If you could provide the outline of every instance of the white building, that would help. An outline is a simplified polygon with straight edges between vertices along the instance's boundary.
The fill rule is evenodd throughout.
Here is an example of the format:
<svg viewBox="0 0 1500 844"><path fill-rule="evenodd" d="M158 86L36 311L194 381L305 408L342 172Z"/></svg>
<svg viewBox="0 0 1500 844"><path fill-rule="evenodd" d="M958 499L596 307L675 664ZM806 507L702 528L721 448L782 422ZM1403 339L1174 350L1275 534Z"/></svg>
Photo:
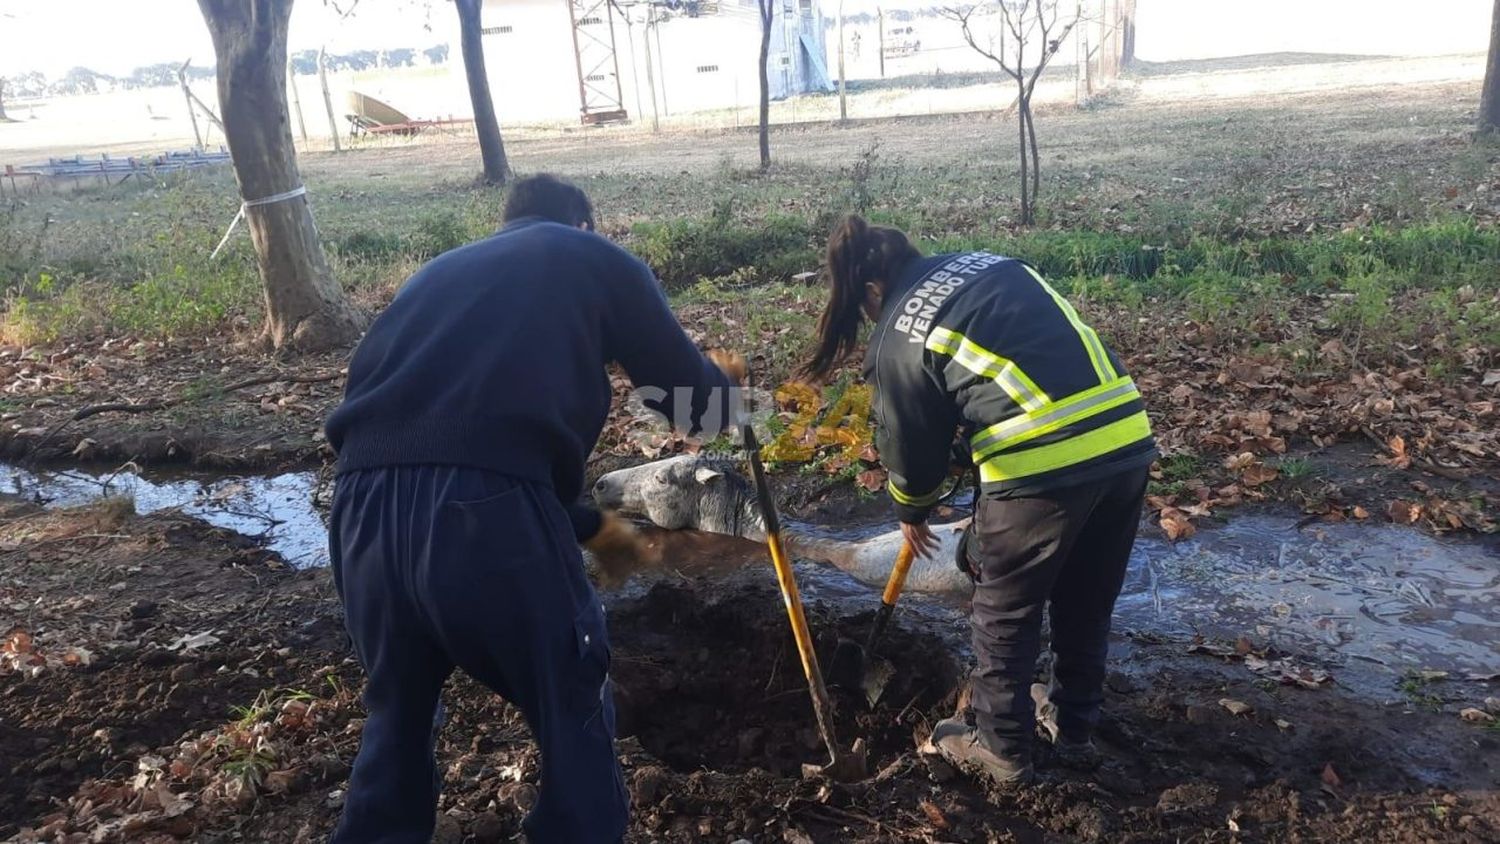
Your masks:
<svg viewBox="0 0 1500 844"><path fill-rule="evenodd" d="M485 58L493 99L502 124L581 119L604 120L621 107L633 121L651 120L654 111L663 116L706 109L751 108L757 103L760 27L756 0L486 0L483 13ZM769 66L771 97L832 89L826 62L825 24L818 0L776 0ZM455 23L450 74L455 85L463 86L464 75Z"/></svg>

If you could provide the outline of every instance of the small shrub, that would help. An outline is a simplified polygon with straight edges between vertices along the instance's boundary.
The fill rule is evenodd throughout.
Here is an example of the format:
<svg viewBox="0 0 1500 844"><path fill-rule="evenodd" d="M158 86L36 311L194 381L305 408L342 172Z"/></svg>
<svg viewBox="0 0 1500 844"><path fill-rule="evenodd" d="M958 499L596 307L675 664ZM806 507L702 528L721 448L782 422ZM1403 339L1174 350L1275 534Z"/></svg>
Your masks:
<svg viewBox="0 0 1500 844"><path fill-rule="evenodd" d="M704 278L726 277L752 267L762 278L785 279L800 271L816 268L817 262L813 233L803 218L786 215L770 215L759 226L734 222L720 212L707 219L681 218L673 221L640 223L632 231L631 247L657 274L664 284L673 289L689 286Z"/></svg>

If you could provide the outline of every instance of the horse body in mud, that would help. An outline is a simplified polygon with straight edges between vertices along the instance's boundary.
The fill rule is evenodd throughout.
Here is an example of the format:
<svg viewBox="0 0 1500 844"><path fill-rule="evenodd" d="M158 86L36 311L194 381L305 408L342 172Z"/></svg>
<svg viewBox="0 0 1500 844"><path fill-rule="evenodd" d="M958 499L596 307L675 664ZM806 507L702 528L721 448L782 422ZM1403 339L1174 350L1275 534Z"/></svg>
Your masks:
<svg viewBox="0 0 1500 844"><path fill-rule="evenodd" d="M600 506L647 518L658 527L671 530L688 529L764 542L764 526L751 485L726 461L698 455L683 455L607 473L594 485L593 496ZM862 582L878 588L884 585L903 541L899 529L859 538L850 538L811 526L786 522L782 534L793 556L829 564ZM910 591L968 596L973 584L953 563L964 521L933 527L942 545L932 558L914 560L905 588Z"/></svg>

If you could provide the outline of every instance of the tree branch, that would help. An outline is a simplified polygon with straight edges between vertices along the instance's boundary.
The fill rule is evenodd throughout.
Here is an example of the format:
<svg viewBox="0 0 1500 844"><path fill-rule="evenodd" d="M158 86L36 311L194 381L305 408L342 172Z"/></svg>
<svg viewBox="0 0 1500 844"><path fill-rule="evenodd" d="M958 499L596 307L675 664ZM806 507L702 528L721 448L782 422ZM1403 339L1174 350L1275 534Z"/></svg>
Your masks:
<svg viewBox="0 0 1500 844"><path fill-rule="evenodd" d="M970 26L970 18L977 7L971 6L966 11L951 7L942 10L943 16L948 17L960 23L962 32L966 42L974 51L998 65L1001 69L1019 83L1023 82L1024 78L1021 73L1022 69L1019 65L1014 70L1005 62L1003 55L997 56L979 45ZM1005 9L1002 2L1001 8Z"/></svg>
<svg viewBox="0 0 1500 844"><path fill-rule="evenodd" d="M1031 76L1027 86L1027 94L1028 98L1035 88L1040 76L1060 48L1062 42L1078 22L1075 20L1068 23L1057 38L1048 43L1046 51Z"/></svg>

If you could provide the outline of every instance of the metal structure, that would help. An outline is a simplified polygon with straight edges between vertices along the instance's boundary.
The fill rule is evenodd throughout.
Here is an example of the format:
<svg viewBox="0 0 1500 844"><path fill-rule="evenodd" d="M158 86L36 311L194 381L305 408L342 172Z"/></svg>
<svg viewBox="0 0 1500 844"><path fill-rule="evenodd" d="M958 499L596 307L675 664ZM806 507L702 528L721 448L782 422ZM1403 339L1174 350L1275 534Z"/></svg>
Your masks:
<svg viewBox="0 0 1500 844"><path fill-rule="evenodd" d="M581 123L589 125L628 120L628 114L623 103L623 90L620 79L615 44L612 3L608 0L566 0L570 15L579 85Z"/></svg>
<svg viewBox="0 0 1500 844"><path fill-rule="evenodd" d="M76 156L65 158L51 158L45 163L26 165L4 165L0 170L0 197L7 195L3 184L9 180L11 194L21 196L22 187L17 181L23 179L28 182L27 189L33 193L40 193L43 184L59 184L70 179L77 185L84 179L103 179L106 185L118 185L136 175L153 175L208 166L222 166L232 162L227 150L220 146L219 152L207 152L201 149L184 152L170 152L155 156L129 157L117 160L106 153L95 159Z"/></svg>

